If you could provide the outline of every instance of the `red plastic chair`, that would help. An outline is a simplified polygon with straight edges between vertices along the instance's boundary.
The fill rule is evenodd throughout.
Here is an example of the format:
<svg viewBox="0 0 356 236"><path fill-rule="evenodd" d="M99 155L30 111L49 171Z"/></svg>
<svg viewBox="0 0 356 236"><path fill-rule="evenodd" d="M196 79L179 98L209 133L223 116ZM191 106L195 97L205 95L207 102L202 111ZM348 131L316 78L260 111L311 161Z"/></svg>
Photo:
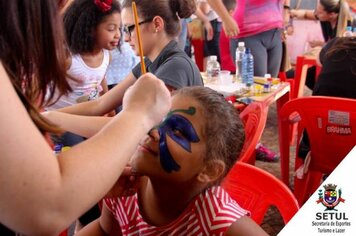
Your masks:
<svg viewBox="0 0 356 236"><path fill-rule="evenodd" d="M203 56L204 48L204 40L200 39L193 39L192 38L191 43L194 49L194 54L195 62L197 65L200 71L204 71L204 54Z"/></svg>
<svg viewBox="0 0 356 236"><path fill-rule="evenodd" d="M309 166L309 170L302 180L294 178L294 182L295 188L294 192L300 205L306 201L310 194L314 192L320 184L322 174L330 174L347 154L356 144L356 100L352 99L318 96L299 98L288 102L281 108L279 119L281 119L281 142L280 146L281 172L282 179L284 183L289 184L289 144L288 139L291 125L295 122L299 122L299 137L304 127L309 135L311 158ZM300 158L296 158L296 162L295 169L297 169L301 163ZM293 115L293 121L290 119Z"/></svg>
<svg viewBox="0 0 356 236"><path fill-rule="evenodd" d="M285 184L274 176L267 172L257 167L241 162L237 162L228 174L224 179L221 185L238 204L245 209L251 211L251 217L256 223L261 224L267 211L270 206L275 206L279 211L285 224L290 220L299 209L299 206L296 199L293 194Z"/></svg>
<svg viewBox="0 0 356 236"><path fill-rule="evenodd" d="M267 118L267 114L268 108L261 103L257 102L253 102L246 107L240 114L240 118L244 124L245 134L245 142L242 151L240 155L239 161L244 162L255 165L255 152L256 146L260 139L261 139L262 133L265 127Z"/></svg>
<svg viewBox="0 0 356 236"><path fill-rule="evenodd" d="M319 75L321 68L317 63L315 59L310 58L302 56L298 56L296 60L295 74L295 78L287 78L285 72L280 72L279 76L280 76L281 81L285 81L290 83L291 88L290 95L290 100L295 99L303 96L305 82L306 80L307 72L308 68L313 67L311 66L316 66L316 72L315 79L317 79ZM294 131L291 134L290 141L292 145L295 141L295 136L297 128L296 124L294 126L290 128Z"/></svg>
<svg viewBox="0 0 356 236"><path fill-rule="evenodd" d="M321 69L319 65L317 64L316 59L314 59L302 56L298 56L296 60L295 74L295 78L287 78L285 72L280 72L279 75L281 81L285 81L290 83L291 89L291 99L294 99L303 96L303 92L307 73L307 69L312 66L316 66L316 76L315 78L317 79Z"/></svg>

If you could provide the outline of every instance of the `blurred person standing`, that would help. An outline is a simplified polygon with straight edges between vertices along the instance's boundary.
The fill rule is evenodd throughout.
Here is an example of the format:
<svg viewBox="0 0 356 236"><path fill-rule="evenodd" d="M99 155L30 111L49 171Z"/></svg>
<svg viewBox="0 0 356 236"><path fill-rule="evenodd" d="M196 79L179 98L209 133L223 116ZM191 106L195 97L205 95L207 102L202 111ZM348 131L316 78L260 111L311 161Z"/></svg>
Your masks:
<svg viewBox="0 0 356 236"><path fill-rule="evenodd" d="M223 27L227 36L232 38L230 42L230 52L233 59L235 62L235 52L239 42L244 41L246 47L251 49L251 51L255 58L254 69L254 76L264 76L264 74L268 73L272 75L272 77L277 77L280 67L282 56L282 38L284 38L282 31L285 24L288 24L289 20L290 0L236 0L237 6L232 18L228 13L221 0L207 0L210 5L219 15L223 22Z"/></svg>
<svg viewBox="0 0 356 236"><path fill-rule="evenodd" d="M235 52L239 42L244 42L246 48L250 48L254 58L254 76L263 76L267 73L271 74L272 77L277 77L280 67L282 56L282 42L284 23L289 21L290 0L259 0L255 1L247 0L237 0L237 7L233 15L233 17L237 23L240 31L238 35L230 40L230 52L235 62Z"/></svg>
<svg viewBox="0 0 356 236"><path fill-rule="evenodd" d="M204 35L204 47L203 45L204 50L203 55L204 53L204 71L206 70L206 66L208 57L212 55L216 55L219 63L221 62L220 57L219 38L220 40L221 24L222 24L216 12L210 7L209 3L205 0L198 0L198 7L206 16L210 22L211 25L213 29L213 36L209 38L209 32L205 30Z"/></svg>

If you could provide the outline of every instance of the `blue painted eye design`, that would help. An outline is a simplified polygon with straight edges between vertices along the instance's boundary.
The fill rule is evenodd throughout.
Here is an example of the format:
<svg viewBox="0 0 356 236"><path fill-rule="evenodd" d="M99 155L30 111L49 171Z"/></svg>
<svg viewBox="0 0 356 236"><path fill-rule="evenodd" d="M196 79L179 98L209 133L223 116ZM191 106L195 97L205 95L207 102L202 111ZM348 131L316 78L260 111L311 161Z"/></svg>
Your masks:
<svg viewBox="0 0 356 236"><path fill-rule="evenodd" d="M200 141L200 140L192 124L188 119L181 115L172 113L177 111L171 111L168 115L165 121L158 127L158 131L160 136L159 144L160 154L160 162L164 170L169 173L173 171L179 171L180 167L173 158L168 148L167 143L167 136L168 136L184 149L189 152L191 152L191 143L195 143ZM178 110L189 114L195 114L195 108L191 107L187 110Z"/></svg>

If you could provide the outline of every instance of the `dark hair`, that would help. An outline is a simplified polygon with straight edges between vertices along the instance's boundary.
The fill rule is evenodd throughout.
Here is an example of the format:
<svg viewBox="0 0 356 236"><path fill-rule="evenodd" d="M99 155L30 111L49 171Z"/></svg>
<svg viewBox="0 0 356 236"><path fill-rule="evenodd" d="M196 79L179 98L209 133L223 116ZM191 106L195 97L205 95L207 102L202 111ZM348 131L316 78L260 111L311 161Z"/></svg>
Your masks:
<svg viewBox="0 0 356 236"><path fill-rule="evenodd" d="M227 102L222 95L209 88L201 86L193 86L191 87L185 87L178 90L174 91L174 95L179 95L188 96L198 101L203 109L203 115L205 119L205 128L203 134L206 137L207 143L206 142L205 164L212 160L222 160L226 166L225 171L218 181L219 182L229 171L238 159L245 140L245 134L243 125L236 110L233 105Z"/></svg>
<svg viewBox="0 0 356 236"><path fill-rule="evenodd" d="M143 19L152 19L156 16L160 16L164 20L165 24L165 31L168 35L173 37L179 34L180 30L180 23L179 18L187 18L193 14L196 9L196 5L194 0L135 0L137 7L138 15ZM122 3L123 8L131 8L132 4L132 0L124 0L123 5Z"/></svg>
<svg viewBox="0 0 356 236"><path fill-rule="evenodd" d="M89 52L93 51L95 42L96 40L93 33L96 28L105 18L107 16L117 12L120 13L121 9L119 2L117 0L113 0L110 9L105 11L100 6L95 4L95 0L74 0L65 12L63 20L64 22L64 26L67 43L71 52L75 54L79 54L85 52Z"/></svg>
<svg viewBox="0 0 356 236"><path fill-rule="evenodd" d="M225 7L228 11L233 10L236 8L236 0L223 0L223 3Z"/></svg>
<svg viewBox="0 0 356 236"><path fill-rule="evenodd" d="M334 42L330 41L329 43L333 43L326 53L326 58L333 57L334 60L339 61L344 61L347 56L348 60L347 58L348 62L350 60L356 63L356 57L354 56L356 52L352 53L350 52L352 51L356 51L356 37L338 37L334 39L333 38ZM356 71L353 66L350 69L352 74L356 75Z"/></svg>
<svg viewBox="0 0 356 236"><path fill-rule="evenodd" d="M339 13L340 9L340 0L320 0L320 3L323 7L326 12L330 13L334 12L335 13Z"/></svg>
<svg viewBox="0 0 356 236"><path fill-rule="evenodd" d="M67 82L65 76L66 71L65 62L65 54L63 44L64 41L62 27L62 23L58 14L57 1L47 0L16 0L8 1L2 0L0 4L1 13L0 18L0 59L17 93L33 121L42 132L48 131L53 132L59 131L41 116L38 111L39 107L44 107L53 97L56 88L61 95L71 90Z"/></svg>

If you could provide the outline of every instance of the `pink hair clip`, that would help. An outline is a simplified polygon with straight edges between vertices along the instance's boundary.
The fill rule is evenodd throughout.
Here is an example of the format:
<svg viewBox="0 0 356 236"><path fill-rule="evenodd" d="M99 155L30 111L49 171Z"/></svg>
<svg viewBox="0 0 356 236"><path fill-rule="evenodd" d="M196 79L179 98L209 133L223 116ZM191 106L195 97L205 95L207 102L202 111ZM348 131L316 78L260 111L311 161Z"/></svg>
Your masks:
<svg viewBox="0 0 356 236"><path fill-rule="evenodd" d="M101 9L104 13L105 12L110 10L112 6L111 7L112 3L112 0L94 0L94 4L100 8L100 11Z"/></svg>

